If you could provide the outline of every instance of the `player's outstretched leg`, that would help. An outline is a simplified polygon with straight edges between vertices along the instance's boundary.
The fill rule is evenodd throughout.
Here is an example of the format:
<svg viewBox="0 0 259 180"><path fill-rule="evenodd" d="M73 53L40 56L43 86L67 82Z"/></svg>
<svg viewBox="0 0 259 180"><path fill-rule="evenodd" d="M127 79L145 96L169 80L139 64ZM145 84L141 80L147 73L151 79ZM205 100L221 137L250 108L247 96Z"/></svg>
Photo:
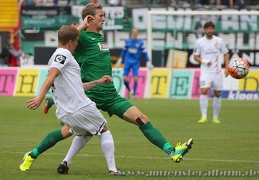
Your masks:
<svg viewBox="0 0 259 180"><path fill-rule="evenodd" d="M187 153L189 149L191 149L193 143L193 139L192 138L187 141L188 142L182 143L184 144L179 143L174 147L167 141L157 128L153 127L153 126L150 121L144 124L142 120L139 117L138 119L137 117L136 122L139 123L140 127L139 127L142 132L149 141L161 149L170 156L173 161L177 162L177 163L181 161L183 156ZM145 118L145 116L142 117Z"/></svg>
<svg viewBox="0 0 259 180"><path fill-rule="evenodd" d="M54 104L54 100L51 98L46 98L45 102L46 100L46 105L45 105L43 110L45 114L47 114L49 110L52 106Z"/></svg>
<svg viewBox="0 0 259 180"><path fill-rule="evenodd" d="M177 145L175 147L175 151L173 152L172 153L171 159L176 162L179 163L182 159L183 156L192 148L193 140L191 137L189 140L182 144L181 143L177 143Z"/></svg>
<svg viewBox="0 0 259 180"><path fill-rule="evenodd" d="M22 161L19 167L20 167L20 170L23 171L29 170L32 165L32 164L38 156L53 146L58 142L72 135L73 134L69 132L63 136L62 131L63 130L65 131L67 128L70 129L66 126L65 126L61 129L55 130L47 134L46 137L42 140L40 144L31 151L26 153L24 156Z"/></svg>

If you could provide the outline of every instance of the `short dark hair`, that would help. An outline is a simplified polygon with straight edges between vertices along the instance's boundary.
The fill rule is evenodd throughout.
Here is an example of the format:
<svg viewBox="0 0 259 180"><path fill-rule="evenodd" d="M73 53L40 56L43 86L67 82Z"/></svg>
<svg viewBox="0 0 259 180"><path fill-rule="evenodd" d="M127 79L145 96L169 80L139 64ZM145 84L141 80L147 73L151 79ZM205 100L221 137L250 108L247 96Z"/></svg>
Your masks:
<svg viewBox="0 0 259 180"><path fill-rule="evenodd" d="M215 29L215 24L211 21L209 21L204 24L204 29L208 28L209 27L213 27L211 28Z"/></svg>

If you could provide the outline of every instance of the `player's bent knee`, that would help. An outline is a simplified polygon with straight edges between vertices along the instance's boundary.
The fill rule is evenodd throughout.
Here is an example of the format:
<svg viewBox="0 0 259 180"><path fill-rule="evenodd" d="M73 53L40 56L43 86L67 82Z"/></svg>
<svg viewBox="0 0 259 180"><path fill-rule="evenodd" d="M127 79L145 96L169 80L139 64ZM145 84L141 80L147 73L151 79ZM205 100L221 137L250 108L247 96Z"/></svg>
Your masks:
<svg viewBox="0 0 259 180"><path fill-rule="evenodd" d="M215 97L219 98L221 96L221 92L217 91L215 92L214 93Z"/></svg>
<svg viewBox="0 0 259 180"><path fill-rule="evenodd" d="M69 137L73 134L71 130L69 129L71 128L66 125L65 124L62 128L62 135L64 138L68 138Z"/></svg>
<svg viewBox="0 0 259 180"><path fill-rule="evenodd" d="M142 126L148 122L148 119L147 121L138 117L136 120L137 124L140 126ZM144 121L143 122L143 120L144 120Z"/></svg>
<svg viewBox="0 0 259 180"><path fill-rule="evenodd" d="M103 128L101 132L102 133L108 131L109 129L107 125L107 123Z"/></svg>

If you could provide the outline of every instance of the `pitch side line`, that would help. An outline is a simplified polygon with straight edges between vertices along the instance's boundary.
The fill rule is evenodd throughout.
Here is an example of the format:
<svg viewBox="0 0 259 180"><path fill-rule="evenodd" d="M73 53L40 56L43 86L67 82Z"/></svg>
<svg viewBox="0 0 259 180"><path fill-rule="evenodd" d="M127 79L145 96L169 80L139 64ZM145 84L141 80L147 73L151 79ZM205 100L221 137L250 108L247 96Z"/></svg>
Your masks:
<svg viewBox="0 0 259 180"><path fill-rule="evenodd" d="M238 162L251 163L259 163L259 161L247 160L226 160L210 159L203 159L189 158L185 158L184 156L184 160L195 161L201 161L216 162L236 162L234 163ZM129 156L117 156L115 155L116 158L123 158L138 159L168 159L168 156L167 158L163 157L145 157ZM99 156L101 155L97 155L83 154L79 154L82 156Z"/></svg>
<svg viewBox="0 0 259 180"><path fill-rule="evenodd" d="M259 163L259 160L232 160L224 159L226 160L218 159L208 159L190 158L184 158L184 160L193 161L199 161L216 162L227 162L244 163ZM147 156L143 157L133 156L121 156L115 155L115 158L121 158L138 159L168 159L168 156L167 158L163 157L151 157ZM90 157L103 157L103 155L99 155L85 154L78 154L75 156ZM17 154L24 154L24 152L13 152L7 151L5 152L0 152L6 154L8 153ZM43 154L50 155L63 155L65 158L65 154L51 153L45 153Z"/></svg>

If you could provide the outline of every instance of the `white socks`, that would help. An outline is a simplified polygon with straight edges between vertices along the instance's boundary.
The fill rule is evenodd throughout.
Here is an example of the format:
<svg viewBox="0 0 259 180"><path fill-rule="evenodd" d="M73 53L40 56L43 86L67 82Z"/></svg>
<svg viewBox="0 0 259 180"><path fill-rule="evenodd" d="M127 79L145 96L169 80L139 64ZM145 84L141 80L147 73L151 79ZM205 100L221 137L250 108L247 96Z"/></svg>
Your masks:
<svg viewBox="0 0 259 180"><path fill-rule="evenodd" d="M106 159L107 164L110 171L118 172L117 171L117 169L115 163L115 158L114 154L115 150L113 137L109 130L101 134L100 139L101 143L101 147Z"/></svg>
<svg viewBox="0 0 259 180"><path fill-rule="evenodd" d="M214 97L213 102L213 120L218 119L218 117L221 107L221 97Z"/></svg>
<svg viewBox="0 0 259 180"><path fill-rule="evenodd" d="M202 118L207 118L207 112L208 104L208 100L207 95L200 95L200 108L202 116ZM213 102L213 120L218 119L219 114L221 107L221 97L214 97Z"/></svg>
<svg viewBox="0 0 259 180"><path fill-rule="evenodd" d="M72 160L75 156L85 145L92 137L93 136L75 136L73 140L69 150L64 160L62 161L66 161L68 166L71 164Z"/></svg>
<svg viewBox="0 0 259 180"><path fill-rule="evenodd" d="M115 164L115 160L114 151L115 151L113 137L109 130L101 134L99 138L100 138L101 146L103 152L105 156L106 160L109 170L116 172L117 172L117 169ZM63 161L66 161L68 166L71 164L72 160L75 156L85 145L92 137L93 136L76 136L73 140L69 150L66 156Z"/></svg>
<svg viewBox="0 0 259 180"><path fill-rule="evenodd" d="M200 98L200 109L202 117L203 118L207 118L207 112L208 104L208 100L207 95L202 95L201 93Z"/></svg>

